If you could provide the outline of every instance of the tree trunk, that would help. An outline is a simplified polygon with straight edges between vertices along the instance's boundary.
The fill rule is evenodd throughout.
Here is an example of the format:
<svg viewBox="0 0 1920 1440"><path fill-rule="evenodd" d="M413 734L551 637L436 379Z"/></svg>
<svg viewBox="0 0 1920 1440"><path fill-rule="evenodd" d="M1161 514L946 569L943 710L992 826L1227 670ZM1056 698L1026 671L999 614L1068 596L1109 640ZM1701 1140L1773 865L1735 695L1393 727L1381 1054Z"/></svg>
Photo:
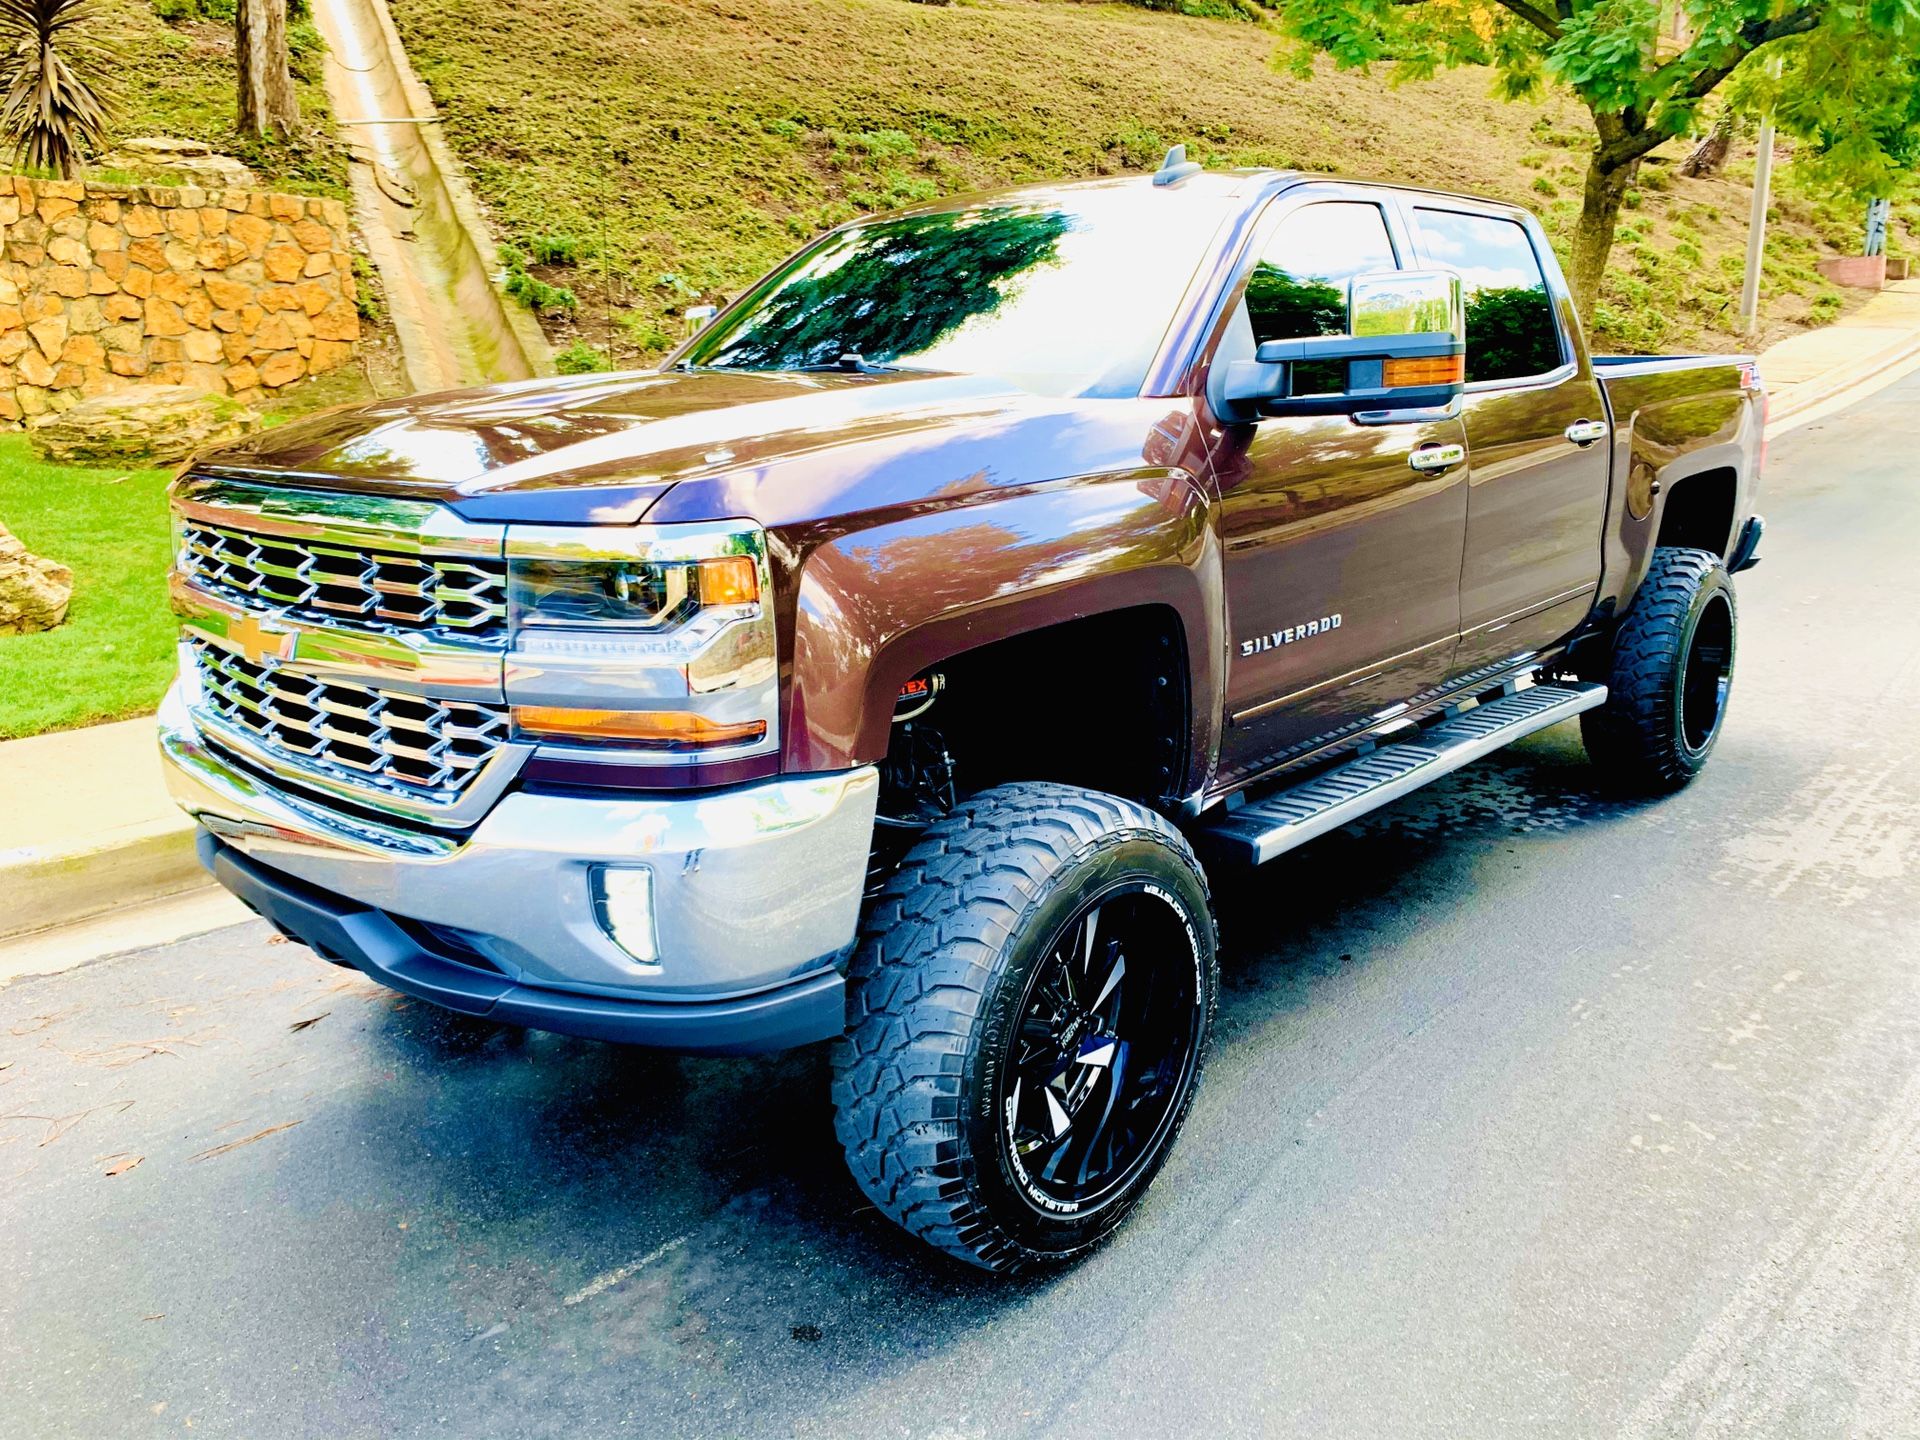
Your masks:
<svg viewBox="0 0 1920 1440"><path fill-rule="evenodd" d="M1586 174L1581 213L1576 222L1570 246L1568 281L1578 311L1589 323L1607 264L1625 194L1630 189L1640 163L1638 158L1612 167L1605 164L1597 147Z"/></svg>
<svg viewBox="0 0 1920 1440"><path fill-rule="evenodd" d="M235 17L238 78L238 128L242 134L285 138L297 128L299 112L291 75L286 30L288 0L238 0Z"/></svg>
<svg viewBox="0 0 1920 1440"><path fill-rule="evenodd" d="M1727 163L1733 130L1731 113L1723 113L1679 167L1681 175L1691 178L1700 178L1718 175Z"/></svg>

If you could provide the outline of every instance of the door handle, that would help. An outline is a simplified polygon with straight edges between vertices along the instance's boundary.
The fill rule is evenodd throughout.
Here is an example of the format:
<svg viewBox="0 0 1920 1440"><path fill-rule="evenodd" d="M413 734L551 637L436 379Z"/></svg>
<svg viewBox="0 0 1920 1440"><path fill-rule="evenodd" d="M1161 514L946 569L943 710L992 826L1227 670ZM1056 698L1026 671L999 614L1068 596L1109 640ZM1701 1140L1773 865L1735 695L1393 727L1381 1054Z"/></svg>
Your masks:
<svg viewBox="0 0 1920 1440"><path fill-rule="evenodd" d="M1565 438L1577 446L1585 447L1606 438L1609 429L1605 421L1582 419L1569 425L1564 432Z"/></svg>
<svg viewBox="0 0 1920 1440"><path fill-rule="evenodd" d="M1415 470L1430 473L1438 473L1462 462L1466 457L1466 447L1459 443L1424 445L1411 451L1408 457L1408 465Z"/></svg>

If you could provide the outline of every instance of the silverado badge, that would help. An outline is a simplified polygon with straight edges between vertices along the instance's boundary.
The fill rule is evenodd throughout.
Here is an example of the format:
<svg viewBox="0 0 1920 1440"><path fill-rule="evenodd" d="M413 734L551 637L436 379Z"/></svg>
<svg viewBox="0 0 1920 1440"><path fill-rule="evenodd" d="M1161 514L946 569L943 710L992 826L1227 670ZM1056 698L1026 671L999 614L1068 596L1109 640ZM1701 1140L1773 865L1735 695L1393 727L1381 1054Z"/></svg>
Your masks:
<svg viewBox="0 0 1920 1440"><path fill-rule="evenodd" d="M1341 626L1343 616L1336 613L1240 641L1240 654L1244 658L1328 632Z"/></svg>

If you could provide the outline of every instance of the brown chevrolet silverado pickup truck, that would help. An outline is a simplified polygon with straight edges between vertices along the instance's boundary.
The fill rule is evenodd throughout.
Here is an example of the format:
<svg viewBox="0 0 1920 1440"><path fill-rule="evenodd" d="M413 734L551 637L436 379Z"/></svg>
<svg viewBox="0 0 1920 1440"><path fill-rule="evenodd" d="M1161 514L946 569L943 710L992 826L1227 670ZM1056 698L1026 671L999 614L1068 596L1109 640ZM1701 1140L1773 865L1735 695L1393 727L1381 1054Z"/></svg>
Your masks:
<svg viewBox="0 0 1920 1440"><path fill-rule="evenodd" d="M1206 173L1176 152L1155 176L1025 189L860 220L811 244L723 311L656 371L537 381L334 411L199 458L173 486L181 673L160 720L170 781L215 876L285 933L408 994L495 1022L694 1052L737 1053L832 1040L837 1127L858 1185L901 1226L962 1259L1006 1271L1074 1257L1114 1228L1160 1168L1193 1097L1215 1002L1217 959L1207 875L1263 862L1527 733L1578 714L1593 761L1616 785L1670 790L1702 768L1724 720L1736 646L1732 574L1754 563L1764 396L1750 360L1593 358L1538 223L1501 203L1282 172Z"/></svg>

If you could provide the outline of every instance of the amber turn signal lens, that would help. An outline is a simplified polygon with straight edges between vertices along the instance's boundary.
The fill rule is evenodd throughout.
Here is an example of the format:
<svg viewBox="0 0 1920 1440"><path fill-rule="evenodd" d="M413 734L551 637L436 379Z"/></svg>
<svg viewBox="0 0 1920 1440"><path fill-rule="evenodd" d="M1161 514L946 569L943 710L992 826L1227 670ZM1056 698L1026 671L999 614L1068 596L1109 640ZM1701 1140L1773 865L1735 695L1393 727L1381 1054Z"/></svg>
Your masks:
<svg viewBox="0 0 1920 1440"><path fill-rule="evenodd" d="M1456 355L1413 358L1387 358L1384 363L1383 383L1386 387L1395 388L1448 384L1464 382L1464 354Z"/></svg>
<svg viewBox="0 0 1920 1440"><path fill-rule="evenodd" d="M720 723L698 714L681 711L622 711L543 706L523 706L512 710L518 729L531 735L615 741L673 750L691 750L756 742L766 737L766 721Z"/></svg>
<svg viewBox="0 0 1920 1440"><path fill-rule="evenodd" d="M699 565L699 601L704 606L748 605L758 599L758 578L753 559L745 556L729 556L701 561Z"/></svg>

